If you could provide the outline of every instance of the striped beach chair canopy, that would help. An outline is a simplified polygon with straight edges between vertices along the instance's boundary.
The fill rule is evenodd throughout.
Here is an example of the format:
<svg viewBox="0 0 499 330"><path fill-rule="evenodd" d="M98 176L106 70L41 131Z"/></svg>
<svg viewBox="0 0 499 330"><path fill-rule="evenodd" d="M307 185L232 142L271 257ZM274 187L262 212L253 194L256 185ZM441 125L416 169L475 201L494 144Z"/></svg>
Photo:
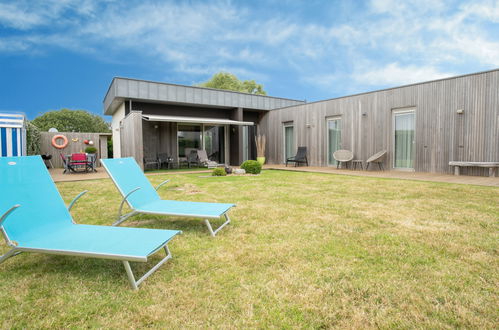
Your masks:
<svg viewBox="0 0 499 330"><path fill-rule="evenodd" d="M26 143L25 124L24 126L25 118L23 114L15 113L0 113L0 157L22 156L26 155Z"/></svg>

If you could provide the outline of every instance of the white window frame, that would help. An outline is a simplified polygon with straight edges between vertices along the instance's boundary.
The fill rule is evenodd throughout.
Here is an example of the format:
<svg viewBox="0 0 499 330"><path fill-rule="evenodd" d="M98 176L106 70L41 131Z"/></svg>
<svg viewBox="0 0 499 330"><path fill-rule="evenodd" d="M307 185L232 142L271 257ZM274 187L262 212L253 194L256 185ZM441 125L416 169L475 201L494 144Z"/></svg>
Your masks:
<svg viewBox="0 0 499 330"><path fill-rule="evenodd" d="M326 140L326 153L325 151L326 159L326 165L329 166L337 166L333 164L329 164L329 153L328 155L329 149L329 121L340 120L340 125L343 125L342 124L342 117L338 115L339 116L326 117L326 132L325 136ZM341 126L341 139L342 137L343 131L343 127ZM340 147L341 148L342 147L341 142Z"/></svg>
<svg viewBox="0 0 499 330"><path fill-rule="evenodd" d="M295 133L295 129L294 122L292 121L290 122L284 122L282 126L283 127L282 131L283 141L283 163L285 163L287 158L286 157L286 128L288 127L292 127L293 129L293 142L295 145L295 150L296 148L297 142L297 138Z"/></svg>
<svg viewBox="0 0 499 330"><path fill-rule="evenodd" d="M396 153L395 144L395 132L396 126L395 121L396 115L410 113L414 114L414 133L413 148L414 146L413 164L417 163L416 162L416 107L409 107L411 108L395 109L392 110L392 127L391 131L392 137L391 136L392 144L392 148L393 152L392 153L393 157L392 162L392 169L399 171L406 171L413 172L416 170L413 168L401 168L395 167L395 151Z"/></svg>

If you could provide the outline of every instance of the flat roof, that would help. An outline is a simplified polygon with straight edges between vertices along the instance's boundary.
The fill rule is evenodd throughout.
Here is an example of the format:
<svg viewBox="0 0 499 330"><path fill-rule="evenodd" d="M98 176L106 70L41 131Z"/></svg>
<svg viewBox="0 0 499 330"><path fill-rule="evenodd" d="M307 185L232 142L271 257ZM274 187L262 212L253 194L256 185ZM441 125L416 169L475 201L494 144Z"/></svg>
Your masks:
<svg viewBox="0 0 499 330"><path fill-rule="evenodd" d="M110 85L103 101L104 115L112 115L120 104L126 100L156 103L184 105L202 107L204 106L214 108L241 108L267 111L278 108L301 104L305 104L305 101L231 91L194 86L190 86L158 82L128 78L114 77Z"/></svg>
<svg viewBox="0 0 499 330"><path fill-rule="evenodd" d="M148 121L176 122L181 123L188 123L205 124L226 125L226 124L233 125L248 126L252 126L255 124L252 122L238 121L226 119L211 118L207 118L184 116L174 116L152 115L142 115L142 118Z"/></svg>

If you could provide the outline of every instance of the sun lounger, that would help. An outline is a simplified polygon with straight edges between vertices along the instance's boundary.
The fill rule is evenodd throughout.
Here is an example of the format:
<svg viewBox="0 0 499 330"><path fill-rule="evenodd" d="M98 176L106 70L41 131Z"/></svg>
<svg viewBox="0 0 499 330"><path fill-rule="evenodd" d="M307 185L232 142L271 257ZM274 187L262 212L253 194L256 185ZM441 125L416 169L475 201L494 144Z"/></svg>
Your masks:
<svg viewBox="0 0 499 330"><path fill-rule="evenodd" d="M6 157L0 158L0 215L0 231L11 249L0 257L0 263L22 252L30 252L122 260L131 285L135 289L149 276L171 257L167 244L180 231L172 230L144 229L138 228L121 228L106 226L75 224L69 212L74 203L86 192L81 193L66 207L40 156L30 156L26 157ZM161 249L166 252L166 256L144 275L137 281L128 262L146 262L148 257Z"/></svg>
<svg viewBox="0 0 499 330"><path fill-rule="evenodd" d="M164 181L155 188L151 184L133 158L119 158L117 159L101 159L101 162L123 197L118 213L118 220L112 225L118 225L130 217L140 213L197 218L203 219L211 235L215 236L217 232L230 223L230 219L227 213L235 204L195 202L170 200L162 200L156 192L162 185L166 184L169 180ZM224 216L226 221L219 227L214 231L208 219L217 219ZM132 211L126 214L122 215L122 208L125 202L129 205Z"/></svg>

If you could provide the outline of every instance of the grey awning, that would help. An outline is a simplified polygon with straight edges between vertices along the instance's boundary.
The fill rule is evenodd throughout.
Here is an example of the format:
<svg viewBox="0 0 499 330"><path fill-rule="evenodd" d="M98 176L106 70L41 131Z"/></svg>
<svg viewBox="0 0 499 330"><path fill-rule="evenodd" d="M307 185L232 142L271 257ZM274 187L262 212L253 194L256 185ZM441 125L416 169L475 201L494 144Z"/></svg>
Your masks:
<svg viewBox="0 0 499 330"><path fill-rule="evenodd" d="M149 115L142 115L143 119L150 121L174 122L185 123L207 124L226 125L232 125L251 126L255 124L252 122L248 122L231 120L227 119L209 118L194 117L178 116L171 116Z"/></svg>

